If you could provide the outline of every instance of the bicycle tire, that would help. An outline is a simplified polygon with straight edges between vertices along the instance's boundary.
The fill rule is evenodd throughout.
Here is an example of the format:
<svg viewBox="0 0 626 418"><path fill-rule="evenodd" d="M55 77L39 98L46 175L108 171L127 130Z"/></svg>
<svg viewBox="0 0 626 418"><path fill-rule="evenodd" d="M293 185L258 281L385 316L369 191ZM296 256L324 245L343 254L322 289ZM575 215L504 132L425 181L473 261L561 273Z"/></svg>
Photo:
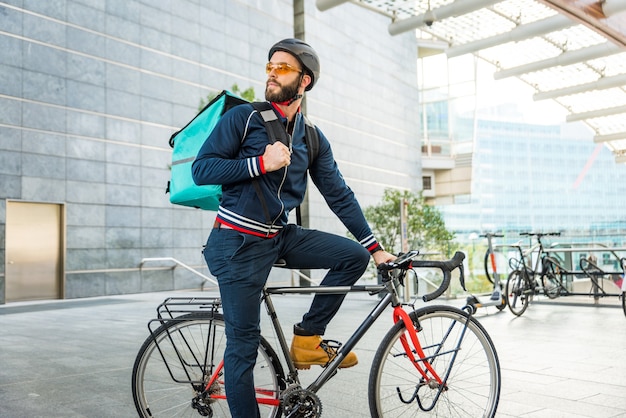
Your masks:
<svg viewBox="0 0 626 418"><path fill-rule="evenodd" d="M530 281L526 275L522 270L515 270L510 273L506 283L505 290L507 305L512 313L517 316L521 316L526 310L532 297L534 291L533 290Z"/></svg>
<svg viewBox="0 0 626 418"><path fill-rule="evenodd" d="M541 279L542 279L543 289L544 294L550 299L557 299L560 295L560 286L559 281L554 272L548 271L543 273Z"/></svg>
<svg viewBox="0 0 626 418"><path fill-rule="evenodd" d="M621 296L622 302L622 306L625 317L626 315L626 291L624 292L622 292Z"/></svg>
<svg viewBox="0 0 626 418"><path fill-rule="evenodd" d="M498 405L500 392L501 378L499 361L493 342L481 324L466 312L452 306L427 306L414 311L409 314L414 324L419 324L420 330L418 336L424 352L443 379L448 374L446 382L447 389L443 390L430 411L433 416L444 417L494 417ZM433 403L437 390L431 389L411 364L399 339L406 331L404 322L399 321L390 330L383 339L375 355L370 373L368 395L371 416L375 418L387 418L423 416L424 412L420 407L416 398L406 403L417 392L423 405ZM455 350L457 342L464 327L465 333L459 347ZM457 358L452 365L453 352L457 352Z"/></svg>
<svg viewBox="0 0 626 418"><path fill-rule="evenodd" d="M226 399L206 399L199 406L193 407L192 402L206 385L214 368L222 361L225 345L224 320L220 313L207 312L199 314L187 314L166 322L154 331L145 341L139 351L134 364L132 375L132 390L135 406L140 417L151 417L174 416L180 417L204 415L197 408L202 408L205 416L217 417L231 417ZM265 394L271 393L273 398L278 399L281 391L284 387L284 373L277 356L267 341L261 337L256 366L254 370L255 387L262 389ZM262 417L276 418L281 416L281 406L259 405ZM223 381L218 380L210 394L224 394Z"/></svg>
<svg viewBox="0 0 626 418"><path fill-rule="evenodd" d="M548 259L545 259L542 270L541 282L543 286L543 291L545 295L550 299L557 299L560 295L561 285L562 281L559 274L555 269L553 262Z"/></svg>

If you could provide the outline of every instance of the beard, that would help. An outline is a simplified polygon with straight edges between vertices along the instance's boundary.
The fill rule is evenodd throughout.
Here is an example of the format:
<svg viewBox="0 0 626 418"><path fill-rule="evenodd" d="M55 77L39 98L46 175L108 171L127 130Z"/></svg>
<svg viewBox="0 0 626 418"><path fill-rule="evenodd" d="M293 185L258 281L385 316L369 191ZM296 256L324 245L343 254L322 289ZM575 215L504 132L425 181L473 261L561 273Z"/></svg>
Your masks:
<svg viewBox="0 0 626 418"><path fill-rule="evenodd" d="M288 102L298 94L298 90L300 83L300 77L293 81L295 82L285 85L280 84L274 80L275 83L277 83L279 88L278 91L270 92L266 86L265 97L267 101L279 103Z"/></svg>

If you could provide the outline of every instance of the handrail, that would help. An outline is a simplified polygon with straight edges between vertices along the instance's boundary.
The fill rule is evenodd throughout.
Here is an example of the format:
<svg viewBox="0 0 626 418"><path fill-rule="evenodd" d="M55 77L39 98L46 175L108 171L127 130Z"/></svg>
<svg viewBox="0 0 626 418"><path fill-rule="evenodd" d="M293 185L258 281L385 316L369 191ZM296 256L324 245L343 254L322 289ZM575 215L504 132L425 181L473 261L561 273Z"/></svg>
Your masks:
<svg viewBox="0 0 626 418"><path fill-rule="evenodd" d="M557 247L544 249L545 252L605 252L607 251L612 252L621 252L626 251L626 248L622 247L603 247L600 246L596 247Z"/></svg>
<svg viewBox="0 0 626 418"><path fill-rule="evenodd" d="M177 264L199 276L205 280L210 282L217 286L218 286L218 282L211 278L198 271L176 259L172 257L159 257L157 258L142 258L140 265L140 270L145 262L156 261L170 261L176 264L171 268L175 268Z"/></svg>
<svg viewBox="0 0 626 418"><path fill-rule="evenodd" d="M544 252L582 252L586 251L591 252L600 252L604 251L617 252L621 252L626 251L626 247L609 247L604 245L600 243L592 244L593 245L598 245L595 247L573 247L544 247ZM532 247L525 245L524 246L517 244L499 244L493 245L494 249L513 248L521 247L525 250ZM561 243L558 245L576 245L578 243L571 244L565 243ZM577 245L589 245L590 244L581 243Z"/></svg>
<svg viewBox="0 0 626 418"><path fill-rule="evenodd" d="M424 277L419 277L418 275L418 281L421 280L427 284L428 285L432 286L433 288L437 288L439 285Z"/></svg>
<svg viewBox="0 0 626 418"><path fill-rule="evenodd" d="M292 284L293 286L294 284L293 275L294 273L311 284L318 286L321 282L311 279L311 278L300 271L295 269L290 269L292 274L291 278Z"/></svg>
<svg viewBox="0 0 626 418"><path fill-rule="evenodd" d="M218 286L218 282L178 260L172 257L159 257L155 258L143 258L140 263L140 269L142 268L144 263L154 261L170 261L176 264L171 268L175 268L177 264L178 265L192 272L205 280L210 282L217 286ZM295 273L303 279L314 285L319 285L319 282L312 279L298 270L290 269L292 276L292 285L293 283L293 274Z"/></svg>

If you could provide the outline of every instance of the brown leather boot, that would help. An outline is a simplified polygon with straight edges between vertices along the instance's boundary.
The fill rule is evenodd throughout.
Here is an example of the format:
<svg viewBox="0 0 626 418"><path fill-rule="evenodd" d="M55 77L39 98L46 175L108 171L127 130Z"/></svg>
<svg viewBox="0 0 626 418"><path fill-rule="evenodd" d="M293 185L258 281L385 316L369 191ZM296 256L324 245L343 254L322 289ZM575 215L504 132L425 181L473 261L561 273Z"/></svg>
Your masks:
<svg viewBox="0 0 626 418"><path fill-rule="evenodd" d="M318 335L309 336L295 335L291 344L290 355L297 369L310 369L310 365L319 365L324 366L336 356L340 343L332 340L324 340ZM340 364L339 368L346 368L354 366L358 363L357 355L353 352L349 352Z"/></svg>

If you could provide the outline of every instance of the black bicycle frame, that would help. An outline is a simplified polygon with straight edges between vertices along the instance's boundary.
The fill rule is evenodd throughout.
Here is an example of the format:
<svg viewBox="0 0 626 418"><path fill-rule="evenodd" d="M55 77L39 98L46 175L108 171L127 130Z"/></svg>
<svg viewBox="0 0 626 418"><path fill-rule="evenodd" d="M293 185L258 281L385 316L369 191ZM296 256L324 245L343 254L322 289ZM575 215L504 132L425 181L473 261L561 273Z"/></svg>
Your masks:
<svg viewBox="0 0 626 418"><path fill-rule="evenodd" d="M299 384L298 374L290 355L284 334L271 298L271 294L345 294L353 292L365 292L376 293L386 291L386 285L361 286L324 286L304 288L300 287L269 287L264 289L263 296L268 313L278 338L280 346L288 367L290 380ZM345 357L356 345L390 304L395 307L401 304L396 294L387 291L385 295L351 336L340 348L337 354L325 367L323 372L306 389L316 393L334 374Z"/></svg>
<svg viewBox="0 0 626 418"><path fill-rule="evenodd" d="M370 286L324 286L307 288L297 287L269 287L264 290L263 295L268 313L278 337L279 343L288 367L290 383L300 384L297 371L291 358L284 334L271 298L271 294L344 294L352 292L362 292L366 291L372 293L385 292L385 294L365 319L357 328L352 335L340 348L337 354L325 367L321 374L306 389L316 393L335 373L345 357L358 343L384 311L390 304L395 308L403 305L396 292L387 288L393 286L393 280L382 285ZM430 364L425 364L427 370L436 375ZM446 375L440 391L445 387L448 376ZM405 322L409 319L407 314L406 319L400 318ZM406 324L407 330L411 324ZM422 362L429 359L422 358ZM425 372L421 372L425 377Z"/></svg>

